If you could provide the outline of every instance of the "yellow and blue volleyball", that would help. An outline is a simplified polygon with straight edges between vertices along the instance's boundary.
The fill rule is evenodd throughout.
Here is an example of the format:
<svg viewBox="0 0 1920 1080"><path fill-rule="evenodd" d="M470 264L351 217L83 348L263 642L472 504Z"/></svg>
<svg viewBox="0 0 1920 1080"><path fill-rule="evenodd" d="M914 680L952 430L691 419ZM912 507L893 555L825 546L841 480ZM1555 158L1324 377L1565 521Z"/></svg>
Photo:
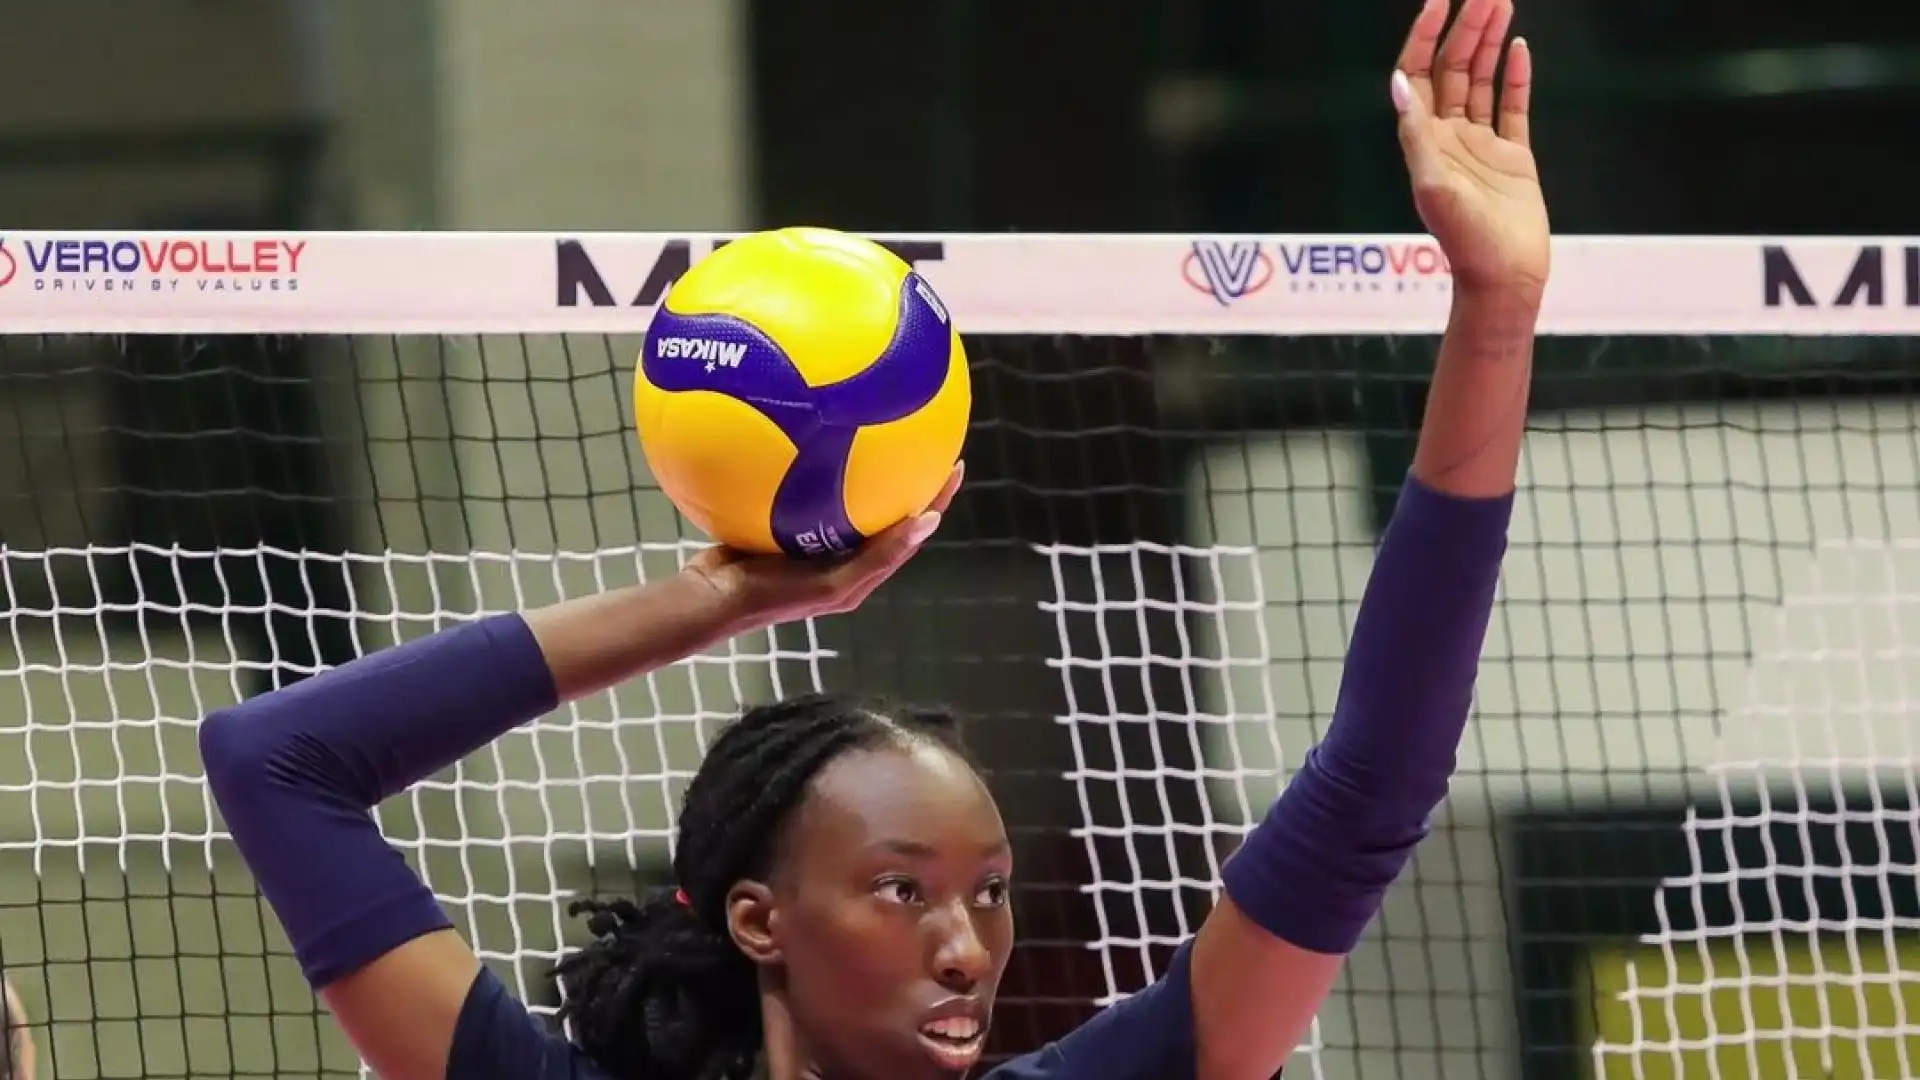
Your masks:
<svg viewBox="0 0 1920 1080"><path fill-rule="evenodd" d="M660 488L691 522L721 544L747 552L816 556L841 553L925 508L940 490L961 452L971 408L970 378L963 345L947 309L927 282L902 259L870 240L821 228L787 228L736 238L693 265L664 296L647 333L635 380L634 413L643 454Z"/></svg>

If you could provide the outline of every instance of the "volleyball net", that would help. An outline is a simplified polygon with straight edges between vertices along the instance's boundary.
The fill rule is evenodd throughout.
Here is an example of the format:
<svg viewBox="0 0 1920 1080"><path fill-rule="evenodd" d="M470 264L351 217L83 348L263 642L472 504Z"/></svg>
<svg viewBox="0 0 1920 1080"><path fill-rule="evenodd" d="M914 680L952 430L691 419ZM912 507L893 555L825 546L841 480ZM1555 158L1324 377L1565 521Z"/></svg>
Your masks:
<svg viewBox="0 0 1920 1080"><path fill-rule="evenodd" d="M1506 573L1453 796L1288 1074L1333 1077L1920 1076L1920 777L1920 413L1920 241L1560 240ZM12 234L0 241L0 676L0 962L34 1015L44 1071L79 1078L356 1075L361 1066L318 1009L210 804L195 751L196 718L232 701L455 622L669 574L700 542L648 478L627 415L632 364L652 305L712 236ZM1017 837L1020 942L1001 992L995 1050L1026 1050L1145 983L1206 912L1221 863L1326 724L1376 532L1404 472L1450 291L1444 264L1421 238L924 236L895 239L970 332L976 399L967 488L931 548L859 614L765 633L562 710L380 809L380 819L488 962L539 1009L556 1003L543 973L580 935L562 914L568 897L664 885L674 810L707 740L743 703L827 685L956 705Z"/></svg>

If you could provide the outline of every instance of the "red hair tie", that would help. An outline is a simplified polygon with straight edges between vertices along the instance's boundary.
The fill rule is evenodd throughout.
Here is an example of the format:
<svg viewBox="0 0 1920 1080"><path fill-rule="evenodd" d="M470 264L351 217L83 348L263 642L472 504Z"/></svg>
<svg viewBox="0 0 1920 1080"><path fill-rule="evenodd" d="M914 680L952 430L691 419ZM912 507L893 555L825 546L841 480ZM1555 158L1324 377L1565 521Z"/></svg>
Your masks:
<svg viewBox="0 0 1920 1080"><path fill-rule="evenodd" d="M676 889L674 892L674 899L677 904L685 908L690 908L690 901L688 896L683 889Z"/></svg>

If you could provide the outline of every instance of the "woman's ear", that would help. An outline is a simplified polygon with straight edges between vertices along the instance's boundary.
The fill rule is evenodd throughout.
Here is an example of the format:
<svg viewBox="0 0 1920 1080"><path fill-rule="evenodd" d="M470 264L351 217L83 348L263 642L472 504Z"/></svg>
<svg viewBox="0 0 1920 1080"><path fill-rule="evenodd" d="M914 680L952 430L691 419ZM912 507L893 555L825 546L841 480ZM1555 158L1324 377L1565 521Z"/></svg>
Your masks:
<svg viewBox="0 0 1920 1080"><path fill-rule="evenodd" d="M726 903L726 912L729 935L737 947L756 965L771 965L781 962L782 951L779 941L779 917L772 890L762 882L740 881L729 890Z"/></svg>

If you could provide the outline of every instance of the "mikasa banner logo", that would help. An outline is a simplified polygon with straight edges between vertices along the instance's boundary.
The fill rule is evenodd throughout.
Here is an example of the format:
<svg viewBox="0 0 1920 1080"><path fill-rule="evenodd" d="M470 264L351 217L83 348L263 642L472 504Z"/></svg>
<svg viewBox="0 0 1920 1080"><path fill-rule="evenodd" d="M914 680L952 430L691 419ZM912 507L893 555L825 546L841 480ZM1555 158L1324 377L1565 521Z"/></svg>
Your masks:
<svg viewBox="0 0 1920 1080"><path fill-rule="evenodd" d="M605 256L607 270L589 253L586 240L561 238L555 242L556 305L563 308L654 307L677 280L691 267L697 250L701 257L726 244L730 237L722 236L709 239L675 238L667 241L644 269L633 268L631 262L615 267L613 258ZM945 244L937 240L898 241L876 238L876 242L916 268L926 263L942 261L945 257Z"/></svg>

